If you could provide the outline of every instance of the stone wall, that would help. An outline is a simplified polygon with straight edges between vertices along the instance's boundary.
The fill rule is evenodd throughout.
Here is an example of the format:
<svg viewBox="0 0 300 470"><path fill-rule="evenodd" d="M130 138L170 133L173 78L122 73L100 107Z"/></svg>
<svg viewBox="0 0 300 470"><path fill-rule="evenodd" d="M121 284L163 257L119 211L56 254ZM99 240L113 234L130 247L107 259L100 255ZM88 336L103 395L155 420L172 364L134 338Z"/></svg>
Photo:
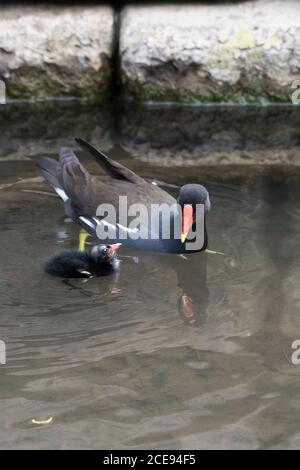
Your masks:
<svg viewBox="0 0 300 470"><path fill-rule="evenodd" d="M112 59L114 40L114 12L110 7L104 6L74 7L2 7L0 9L0 76L6 81L7 94L9 98L43 98L55 96L65 96L86 97L93 101L101 100L108 89L111 79Z"/></svg>
<svg viewBox="0 0 300 470"><path fill-rule="evenodd" d="M222 101L245 102L259 101L263 99L271 101L290 101L291 85L296 78L300 78L300 1L257 0L233 5L213 5L181 6L177 5L140 7L134 6L126 8L121 17L121 33L120 44L121 70L124 87L135 97L145 100L158 100L218 102Z"/></svg>
<svg viewBox="0 0 300 470"><path fill-rule="evenodd" d="M8 98L42 98L66 96L85 97L94 102L100 102L113 89L126 96L143 101L216 102L290 102L292 81L300 78L300 2L296 0L251 0L246 2L199 4L152 5L142 6L137 4L128 6L117 12L109 5L50 7L0 7L0 78L5 79Z"/></svg>

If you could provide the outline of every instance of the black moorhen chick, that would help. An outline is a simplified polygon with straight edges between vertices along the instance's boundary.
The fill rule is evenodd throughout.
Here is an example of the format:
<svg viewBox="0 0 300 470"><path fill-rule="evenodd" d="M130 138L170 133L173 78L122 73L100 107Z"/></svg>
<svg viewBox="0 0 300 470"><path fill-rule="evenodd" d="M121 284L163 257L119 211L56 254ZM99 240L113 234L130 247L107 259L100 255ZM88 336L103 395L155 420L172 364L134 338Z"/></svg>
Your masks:
<svg viewBox="0 0 300 470"><path fill-rule="evenodd" d="M118 269L119 265L119 261L116 256L116 254L121 245L120 242L116 244L108 245L99 245L93 246L89 252L83 252L75 250L65 250L49 257L43 263L43 267L46 272L51 275L66 278L90 278L94 276L103 276L108 275Z"/></svg>

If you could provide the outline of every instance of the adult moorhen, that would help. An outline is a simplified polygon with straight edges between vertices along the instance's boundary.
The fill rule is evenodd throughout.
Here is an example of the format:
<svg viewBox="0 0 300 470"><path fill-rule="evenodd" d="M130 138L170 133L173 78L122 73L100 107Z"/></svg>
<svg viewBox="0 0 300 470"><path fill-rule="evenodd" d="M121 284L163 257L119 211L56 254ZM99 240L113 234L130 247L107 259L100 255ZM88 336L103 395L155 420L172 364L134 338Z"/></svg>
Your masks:
<svg viewBox="0 0 300 470"><path fill-rule="evenodd" d="M146 237L135 237L136 228L130 228L130 224L122 225L119 218L119 196L127 196L127 206L138 203L150 210L152 204L160 205L164 203L169 206L176 204L176 200L169 194L159 187L150 183L119 163L113 160L84 140L79 138L75 141L95 159L107 175L91 175L83 166L70 148L62 148L59 153L59 161L46 157L38 158L37 165L42 174L63 201L66 214L83 227L90 235L97 236L106 243L115 243L120 241L125 245L129 247L165 252L186 253L205 250L208 242L206 226L206 216L210 208L209 194L204 186L197 184L187 184L181 187L178 198L177 203L182 209L182 214L174 212L170 219L170 236L166 238L160 220L156 230L149 222L148 213L139 225L147 227ZM102 203L111 204L116 208L117 221L113 227L102 218L96 217L97 207ZM202 242L192 245L195 241L190 234L196 230L196 204L201 204L204 209L201 222L203 230ZM107 238L98 236L100 229L113 228L114 235ZM181 238L176 235L176 225L180 220Z"/></svg>
<svg viewBox="0 0 300 470"><path fill-rule="evenodd" d="M93 246L89 252L84 252L73 250L65 250L49 257L43 262L44 270L50 275L66 278L90 278L96 276L104 276L110 274L119 268L119 261L116 256L116 254L121 244L114 244L112 245L99 245Z"/></svg>

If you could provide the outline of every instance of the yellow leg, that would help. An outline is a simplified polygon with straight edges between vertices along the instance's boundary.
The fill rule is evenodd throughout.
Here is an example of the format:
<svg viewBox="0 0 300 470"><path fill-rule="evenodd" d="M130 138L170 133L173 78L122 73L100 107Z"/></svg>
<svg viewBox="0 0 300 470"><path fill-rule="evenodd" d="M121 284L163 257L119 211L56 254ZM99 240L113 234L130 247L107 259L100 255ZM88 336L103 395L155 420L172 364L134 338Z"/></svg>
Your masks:
<svg viewBox="0 0 300 470"><path fill-rule="evenodd" d="M79 248L78 246L79 251L85 251L85 244L86 240L90 235L89 233L82 229L81 228L79 235Z"/></svg>

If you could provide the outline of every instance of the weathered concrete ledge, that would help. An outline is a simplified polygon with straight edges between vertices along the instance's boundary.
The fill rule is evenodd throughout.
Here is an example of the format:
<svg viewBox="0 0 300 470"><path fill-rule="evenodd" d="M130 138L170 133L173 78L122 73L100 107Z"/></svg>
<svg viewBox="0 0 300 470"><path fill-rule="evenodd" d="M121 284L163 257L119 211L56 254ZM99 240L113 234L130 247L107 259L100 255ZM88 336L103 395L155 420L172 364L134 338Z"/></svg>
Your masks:
<svg viewBox="0 0 300 470"><path fill-rule="evenodd" d="M7 94L8 98L41 98L57 96L67 96L86 97L94 101L100 100L102 96L107 90L111 76L111 60L113 51L114 31L114 12L109 6L59 7L35 7L1 7L0 18L0 77L6 81Z"/></svg>
<svg viewBox="0 0 300 470"><path fill-rule="evenodd" d="M300 76L300 2L296 0L259 0L230 5L226 4L189 6L185 5L145 6L129 6L123 12L121 18L120 51L122 81L125 88L133 97L141 100L221 102L255 102L264 99L273 102L290 102L291 83Z"/></svg>

